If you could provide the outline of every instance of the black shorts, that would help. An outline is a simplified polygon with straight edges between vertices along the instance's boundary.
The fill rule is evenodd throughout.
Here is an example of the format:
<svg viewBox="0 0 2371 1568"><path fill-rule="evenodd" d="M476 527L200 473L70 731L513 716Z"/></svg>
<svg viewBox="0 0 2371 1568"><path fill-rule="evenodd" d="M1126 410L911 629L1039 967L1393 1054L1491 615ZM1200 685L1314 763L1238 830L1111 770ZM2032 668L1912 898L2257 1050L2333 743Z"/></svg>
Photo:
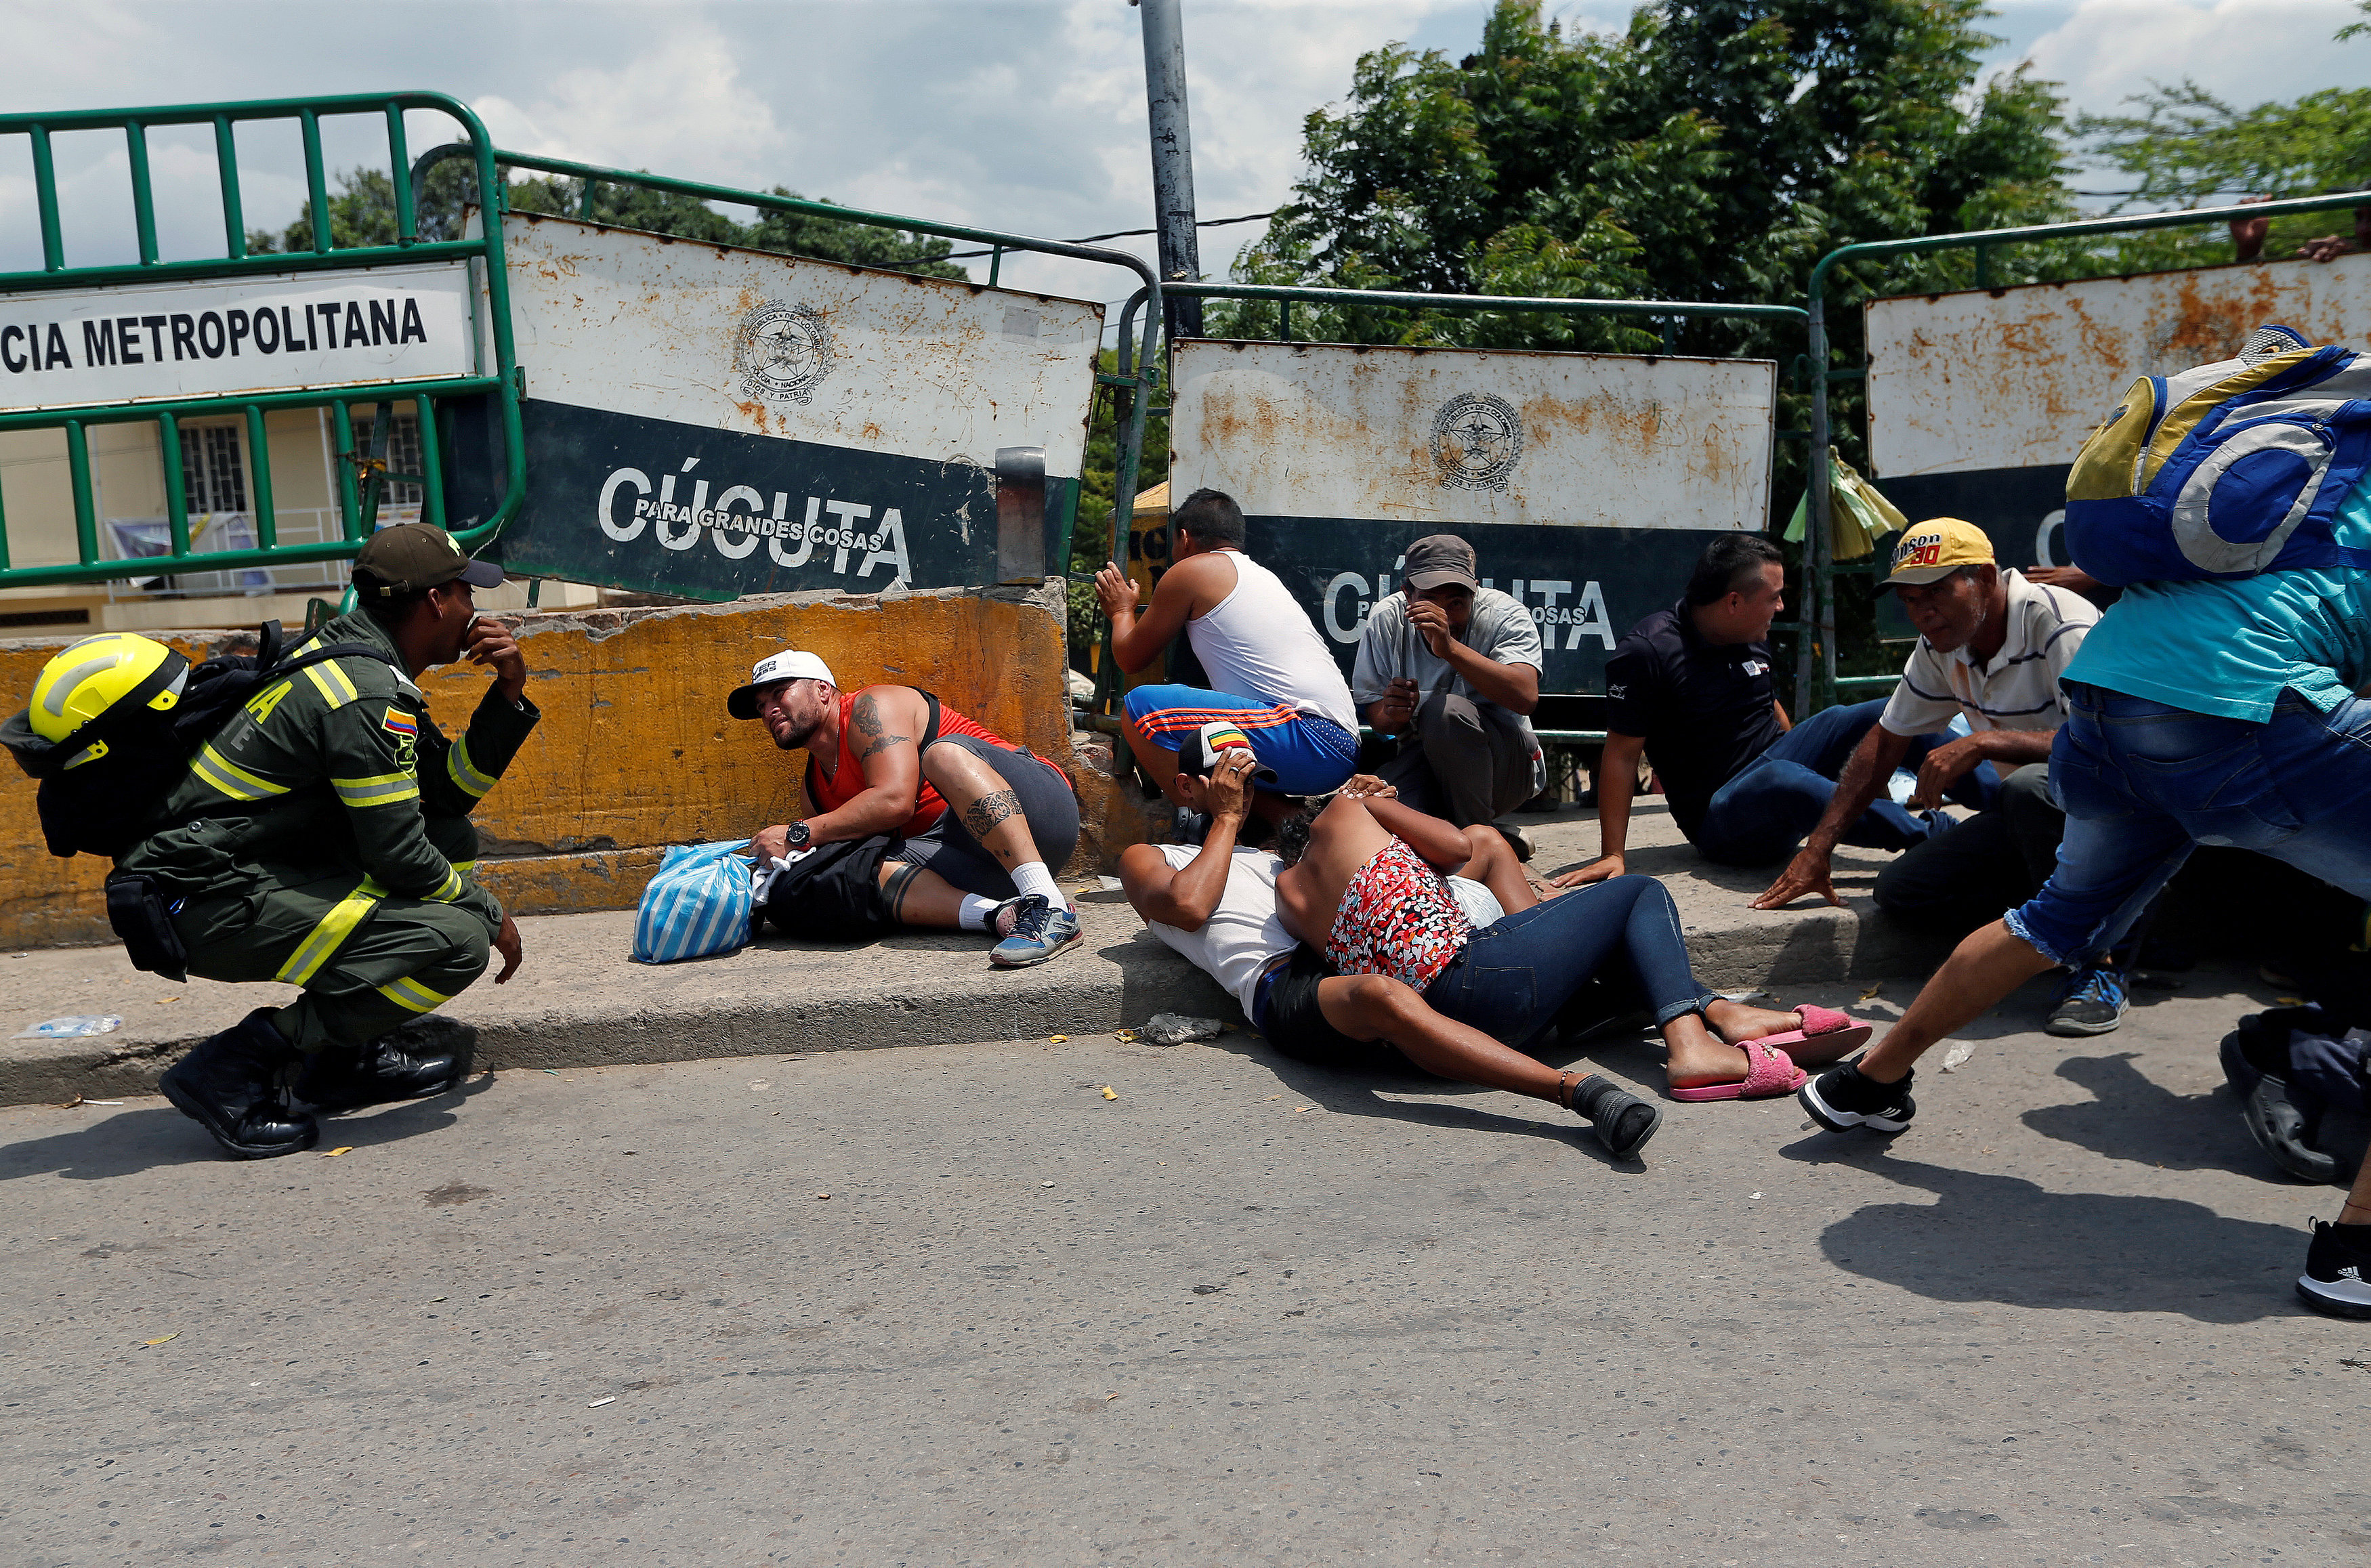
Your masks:
<svg viewBox="0 0 2371 1568"><path fill-rule="evenodd" d="M1324 1018L1317 993L1321 981L1336 976L1336 970L1305 946L1298 946L1285 963L1266 974L1255 993L1253 1024L1280 1053L1293 1059L1328 1067L1396 1068L1405 1066L1405 1058L1384 1040L1359 1042L1344 1035Z"/></svg>
<svg viewBox="0 0 2371 1568"><path fill-rule="evenodd" d="M999 774L1018 800L1030 836L1048 871L1058 873L1075 850L1080 826L1078 801L1066 777L1025 748L1009 749L970 735L946 735L932 744L957 744L981 759ZM1000 900L1012 897L1017 890L1003 868L963 825L952 806L929 831L907 839L888 858L927 869L964 893Z"/></svg>

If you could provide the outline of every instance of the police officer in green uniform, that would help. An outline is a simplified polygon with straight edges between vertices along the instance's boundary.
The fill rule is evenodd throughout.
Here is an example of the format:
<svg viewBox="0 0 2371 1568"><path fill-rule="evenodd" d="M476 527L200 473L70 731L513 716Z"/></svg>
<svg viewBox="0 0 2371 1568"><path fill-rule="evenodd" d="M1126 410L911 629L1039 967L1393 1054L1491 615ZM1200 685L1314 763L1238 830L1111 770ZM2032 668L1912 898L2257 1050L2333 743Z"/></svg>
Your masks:
<svg viewBox="0 0 2371 1568"><path fill-rule="evenodd" d="M311 1147L319 1129L297 1101L330 1111L444 1092L467 1072L469 1055L436 1052L434 1032L416 1026L483 974L491 948L504 959L496 983L506 982L522 959L516 925L472 876L478 838L468 815L501 776L540 716L526 696L526 662L506 628L475 615L471 590L502 582L498 566L470 560L443 529L411 523L379 530L357 556L353 575L361 608L329 623L297 651L344 643L367 651L309 665L263 687L200 750L158 820L173 824L138 843L119 864L156 880L194 974L227 982L279 981L302 987L294 1003L258 1009L237 1026L205 1041L163 1077L162 1091L237 1158L269 1158ZM495 674L463 737L449 743L428 716L417 675L464 655Z"/></svg>

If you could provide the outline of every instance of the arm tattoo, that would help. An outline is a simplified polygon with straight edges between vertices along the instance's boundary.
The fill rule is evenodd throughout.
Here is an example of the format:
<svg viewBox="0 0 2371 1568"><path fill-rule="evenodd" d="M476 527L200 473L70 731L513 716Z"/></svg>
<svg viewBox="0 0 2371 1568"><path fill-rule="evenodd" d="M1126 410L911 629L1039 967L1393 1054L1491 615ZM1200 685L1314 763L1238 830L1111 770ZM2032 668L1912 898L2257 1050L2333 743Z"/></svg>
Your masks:
<svg viewBox="0 0 2371 1568"><path fill-rule="evenodd" d="M1022 815L1022 809L1015 792L1008 789L981 797L964 810L962 824L975 839L984 841L989 833L1007 819Z"/></svg>
<svg viewBox="0 0 2371 1568"><path fill-rule="evenodd" d="M885 733L884 722L879 714L877 698L869 693L858 698L851 706L850 714L857 730L864 738L857 754L860 762L894 746L908 743L911 738L901 734Z"/></svg>

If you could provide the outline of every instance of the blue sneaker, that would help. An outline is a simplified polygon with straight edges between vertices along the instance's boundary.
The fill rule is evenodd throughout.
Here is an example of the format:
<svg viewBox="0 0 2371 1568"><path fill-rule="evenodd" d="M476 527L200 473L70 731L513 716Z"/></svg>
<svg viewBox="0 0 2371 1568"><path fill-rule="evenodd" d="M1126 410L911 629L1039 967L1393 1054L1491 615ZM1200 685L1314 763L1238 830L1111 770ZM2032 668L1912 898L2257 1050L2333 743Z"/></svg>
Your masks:
<svg viewBox="0 0 2371 1568"><path fill-rule="evenodd" d="M2111 1032L2119 1026L2128 1008L2128 986L2122 971L2110 965L2095 964L2080 968L2067 979L2046 1026L2046 1032L2057 1036L2093 1036Z"/></svg>
<svg viewBox="0 0 2371 1568"><path fill-rule="evenodd" d="M1044 963L1083 940L1083 930L1075 908L1052 906L1042 895L1023 895L999 907L994 917L995 928L1004 938L990 951L991 966L1005 968L1027 967Z"/></svg>

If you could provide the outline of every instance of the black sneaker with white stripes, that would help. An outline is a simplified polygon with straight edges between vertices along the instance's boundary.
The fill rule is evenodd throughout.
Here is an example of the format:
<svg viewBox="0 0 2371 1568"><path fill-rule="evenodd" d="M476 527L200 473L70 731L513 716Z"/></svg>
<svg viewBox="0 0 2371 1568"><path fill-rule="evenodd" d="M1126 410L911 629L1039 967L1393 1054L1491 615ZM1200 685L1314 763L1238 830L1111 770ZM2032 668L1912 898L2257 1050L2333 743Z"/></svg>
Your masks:
<svg viewBox="0 0 2371 1568"><path fill-rule="evenodd" d="M1898 1083L1885 1084L1862 1076L1855 1063L1845 1063L1809 1080L1798 1091L1798 1100L1817 1123L1833 1133L1858 1127L1889 1134L1904 1130L1914 1117L1916 1106L1909 1091L1915 1072L1906 1073Z"/></svg>
<svg viewBox="0 0 2371 1568"><path fill-rule="evenodd" d="M2339 1225L2314 1221L2306 1270L2296 1282L2297 1294L2307 1306L2325 1315L2354 1320L2371 1320L2371 1225Z"/></svg>

